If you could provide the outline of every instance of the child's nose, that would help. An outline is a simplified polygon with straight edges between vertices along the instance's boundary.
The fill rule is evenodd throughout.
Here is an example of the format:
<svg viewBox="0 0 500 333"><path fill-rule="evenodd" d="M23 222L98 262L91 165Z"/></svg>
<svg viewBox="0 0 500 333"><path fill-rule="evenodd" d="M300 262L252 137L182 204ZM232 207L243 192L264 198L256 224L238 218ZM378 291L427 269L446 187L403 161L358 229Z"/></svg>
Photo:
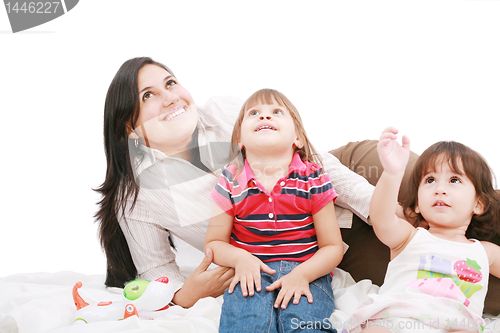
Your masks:
<svg viewBox="0 0 500 333"><path fill-rule="evenodd" d="M262 116L264 115L260 116L260 120L265 120L263 119L267 120L271 120L271 116L270 115Z"/></svg>
<svg viewBox="0 0 500 333"><path fill-rule="evenodd" d="M446 194L446 190L442 184L438 184L438 186L436 188L436 194Z"/></svg>

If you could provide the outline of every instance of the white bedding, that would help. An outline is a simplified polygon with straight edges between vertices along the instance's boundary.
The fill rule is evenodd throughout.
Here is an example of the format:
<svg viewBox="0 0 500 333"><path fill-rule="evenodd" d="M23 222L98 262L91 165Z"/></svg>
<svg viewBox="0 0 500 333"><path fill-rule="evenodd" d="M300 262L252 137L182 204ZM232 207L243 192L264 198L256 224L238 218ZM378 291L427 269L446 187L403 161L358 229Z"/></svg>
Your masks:
<svg viewBox="0 0 500 333"><path fill-rule="evenodd" d="M0 279L0 333L39 333L52 332L62 333L91 332L95 333L106 332L217 332L218 322L222 300L221 296L216 299L210 298L202 299L189 309L184 309L178 306L171 307L162 319L150 320L141 320L134 316L122 321L103 321L80 325L72 325L76 312L72 297L72 288L77 281L81 281L83 285L79 292L83 299L89 303L97 303L101 301L112 301L121 299L121 289L115 288L105 289L104 284L104 275L88 275L72 272L61 272L57 273L36 273L12 275ZM339 314L339 318L343 320L347 315L342 311L336 310ZM339 278L334 280L337 285L342 285L344 281ZM354 302L344 302L349 310L351 308Z"/></svg>
<svg viewBox="0 0 500 333"><path fill-rule="evenodd" d="M55 273L32 273L11 275L0 279L0 333L62 333L147 332L217 332L218 322L223 297L202 299L189 309L173 306L168 309L163 317L153 320L141 320L134 316L122 321L103 321L73 326L76 310L72 296L72 289L76 282L81 281L83 285L79 292L83 299L89 303L120 300L122 289L104 287L104 275L88 275L68 271ZM372 284L368 279L355 283L349 274L339 269L335 269L332 285L334 290L336 308L330 319L334 327L338 328L346 324L349 316L367 295L378 291L378 286ZM183 271L187 274L201 261L202 253L180 243L178 261ZM490 328L495 332L500 332L500 319L488 319Z"/></svg>

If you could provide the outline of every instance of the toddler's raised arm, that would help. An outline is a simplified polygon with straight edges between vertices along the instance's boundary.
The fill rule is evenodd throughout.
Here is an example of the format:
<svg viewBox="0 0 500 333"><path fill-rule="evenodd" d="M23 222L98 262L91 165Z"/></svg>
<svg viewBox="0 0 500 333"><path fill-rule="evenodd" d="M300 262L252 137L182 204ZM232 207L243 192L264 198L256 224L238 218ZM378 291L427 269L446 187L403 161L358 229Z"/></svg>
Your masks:
<svg viewBox="0 0 500 333"><path fill-rule="evenodd" d="M384 170L377 184L370 203L370 218L373 224L374 231L379 239L393 250L401 246L409 237L415 228L406 221L399 218L395 215L396 208L398 204L397 199L399 189L410 154L410 140L405 136L403 136L401 146L397 141L397 136L398 130L390 126L382 132L377 148L380 160Z"/></svg>

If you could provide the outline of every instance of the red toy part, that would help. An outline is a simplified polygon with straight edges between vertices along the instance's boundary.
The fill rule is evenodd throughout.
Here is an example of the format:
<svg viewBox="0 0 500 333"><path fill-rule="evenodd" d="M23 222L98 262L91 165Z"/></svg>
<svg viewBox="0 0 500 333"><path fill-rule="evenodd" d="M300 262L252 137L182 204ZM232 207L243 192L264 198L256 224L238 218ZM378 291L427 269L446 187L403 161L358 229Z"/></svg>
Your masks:
<svg viewBox="0 0 500 333"><path fill-rule="evenodd" d="M124 319L126 319L132 316L138 316L138 314L137 310L133 304L127 304L125 308Z"/></svg>
<svg viewBox="0 0 500 333"><path fill-rule="evenodd" d="M154 281L165 283L167 284L169 281L167 277L161 277L157 279Z"/></svg>
<svg viewBox="0 0 500 333"><path fill-rule="evenodd" d="M123 320L130 317L135 316L142 319L154 319L163 316L163 312L169 308L169 304L175 292L174 288L167 278L163 277L156 280L157 281L139 280L130 281L124 289L122 300L115 300L107 302L102 302L90 304L84 301L82 297L78 294L78 289L83 286L81 282L76 283L73 289L73 293L74 303L77 309L75 319L75 323L85 323L104 320ZM132 292L137 292L138 296L133 299L128 298L125 290ZM137 290L133 289L137 286Z"/></svg>
<svg viewBox="0 0 500 333"><path fill-rule="evenodd" d="M77 282L73 288L73 290L72 292L75 305L78 311L79 310L89 305L89 303L85 302L81 296L79 295L78 290L81 286L82 288L82 284L81 282Z"/></svg>
<svg viewBox="0 0 500 333"><path fill-rule="evenodd" d="M160 309L154 311L156 311L157 312L165 310L169 308L169 305L166 305L166 306Z"/></svg>

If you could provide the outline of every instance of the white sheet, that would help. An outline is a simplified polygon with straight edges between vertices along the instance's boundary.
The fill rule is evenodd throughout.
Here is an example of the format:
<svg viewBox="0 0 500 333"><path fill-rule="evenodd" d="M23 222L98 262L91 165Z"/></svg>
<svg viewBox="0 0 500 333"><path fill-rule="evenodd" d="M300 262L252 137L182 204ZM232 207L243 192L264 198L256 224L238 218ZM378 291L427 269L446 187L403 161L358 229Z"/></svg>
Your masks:
<svg viewBox="0 0 500 333"><path fill-rule="evenodd" d="M221 299L206 298L199 301L191 309L184 309L178 306L171 307L165 316L158 320L141 320L136 317L132 317L122 321L107 321L78 325L72 325L76 312L72 297L72 288L78 280L84 284L80 291L82 298L89 303L96 303L100 301L118 300L122 297L118 288L104 288L104 275L87 275L71 272L61 272L57 273L37 273L13 275L0 279L0 333L30 333L55 332L59 333L88 332L217 332L218 320L222 303Z"/></svg>
<svg viewBox="0 0 500 333"><path fill-rule="evenodd" d="M127 333L138 332L176 332L191 333L217 332L222 297L202 299L189 309L173 306L166 312L165 316L155 320L143 320L134 316L122 321L104 321L78 325L73 325L76 310L72 297L72 288L76 282L81 281L83 285L78 292L87 303L120 300L122 289L104 287L104 275L88 275L68 271L55 273L32 273L12 275L0 279L0 333L94 333L123 332ZM366 298L368 294L378 292L378 287L367 280L356 283L349 274L339 269L335 269L332 285L334 290L336 308L330 319L335 328L346 326L349 316L356 308L359 303ZM178 243L179 252L178 261L183 272L187 274L194 269L204 255L182 243ZM489 327L495 332L500 332L500 319L495 319L489 322Z"/></svg>

